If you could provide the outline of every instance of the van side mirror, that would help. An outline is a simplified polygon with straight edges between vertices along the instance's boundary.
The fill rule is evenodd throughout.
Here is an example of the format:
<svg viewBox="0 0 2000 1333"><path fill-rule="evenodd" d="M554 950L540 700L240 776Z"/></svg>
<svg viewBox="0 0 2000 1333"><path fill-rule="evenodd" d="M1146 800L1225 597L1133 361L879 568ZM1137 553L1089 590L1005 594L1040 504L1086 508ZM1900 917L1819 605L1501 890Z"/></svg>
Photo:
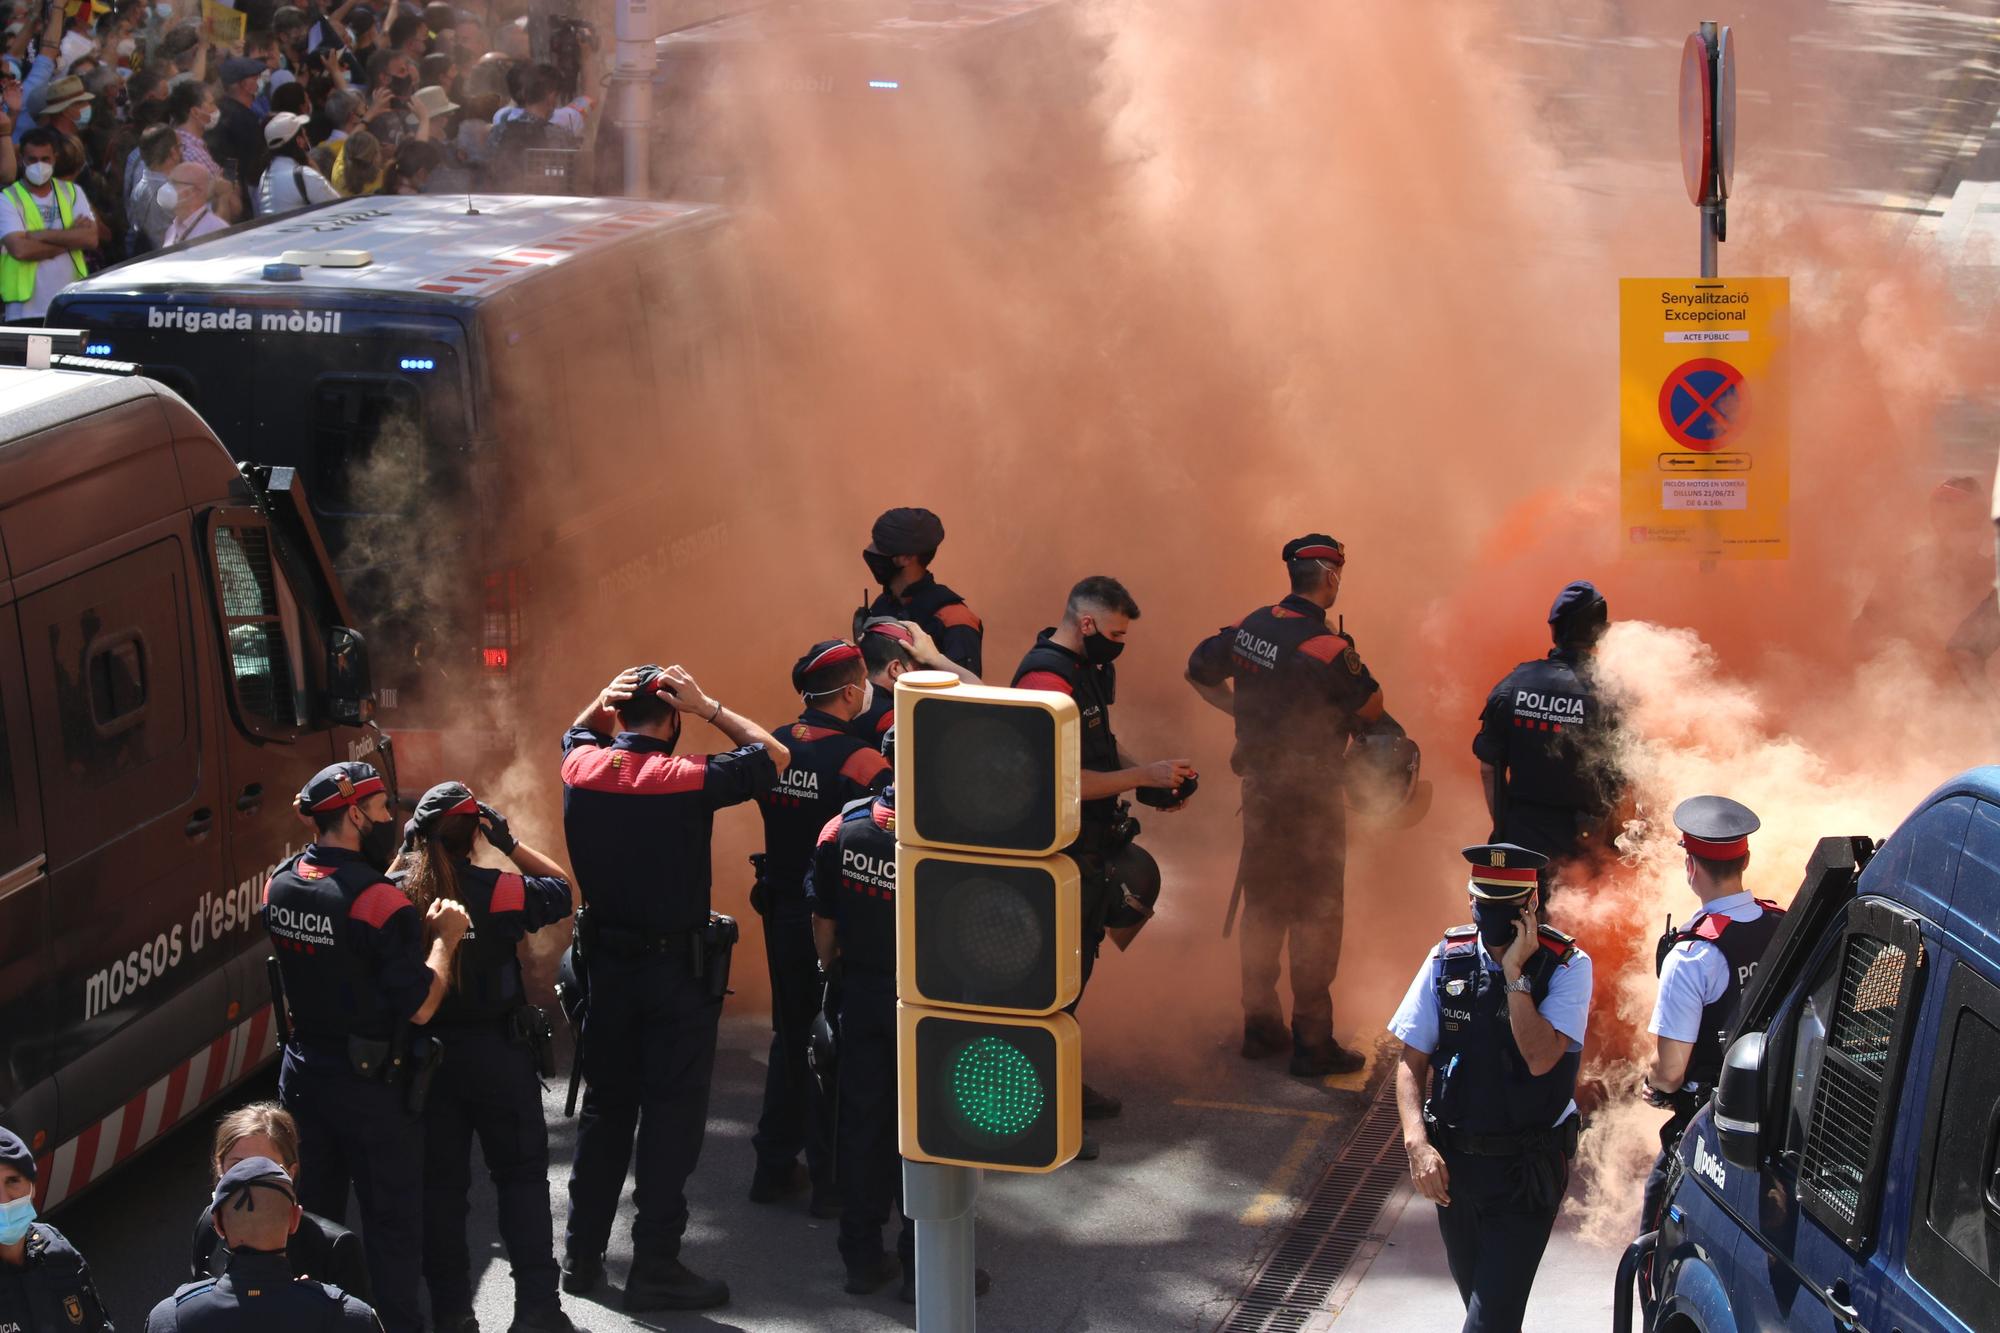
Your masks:
<svg viewBox="0 0 2000 1333"><path fill-rule="evenodd" d="M1763 1072L1765 1033L1751 1031L1740 1036L1729 1048L1714 1096L1712 1117L1723 1158L1731 1166L1754 1172L1762 1167L1761 1136Z"/></svg>
<svg viewBox="0 0 2000 1333"><path fill-rule="evenodd" d="M336 626L329 631L327 642L326 698L328 713L336 723L352 726L364 725L372 716L374 695L366 643L360 632L347 627Z"/></svg>

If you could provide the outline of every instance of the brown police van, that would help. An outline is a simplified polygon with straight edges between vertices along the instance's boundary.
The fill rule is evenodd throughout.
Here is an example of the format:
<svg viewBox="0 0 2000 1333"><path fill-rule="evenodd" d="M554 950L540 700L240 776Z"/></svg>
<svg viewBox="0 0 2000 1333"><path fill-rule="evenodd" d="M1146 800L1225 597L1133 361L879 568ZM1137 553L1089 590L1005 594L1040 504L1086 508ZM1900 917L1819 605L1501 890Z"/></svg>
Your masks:
<svg viewBox="0 0 2000 1333"><path fill-rule="evenodd" d="M205 423L172 391L141 377L56 369L0 368L0 1049L0 1119L37 1153L42 1207L58 1206L242 1079L275 1051L258 905L270 870L304 841L290 798L312 772L340 757L387 764L369 713L366 655L293 474L237 467Z"/></svg>

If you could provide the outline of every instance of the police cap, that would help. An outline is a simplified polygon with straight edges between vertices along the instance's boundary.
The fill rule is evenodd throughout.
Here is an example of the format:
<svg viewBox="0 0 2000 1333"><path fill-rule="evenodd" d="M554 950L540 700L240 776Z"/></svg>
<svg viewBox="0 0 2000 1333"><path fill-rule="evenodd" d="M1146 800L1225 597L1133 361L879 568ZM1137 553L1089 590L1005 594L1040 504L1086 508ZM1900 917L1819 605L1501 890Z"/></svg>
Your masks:
<svg viewBox="0 0 2000 1333"><path fill-rule="evenodd" d="M18 1171L32 1181L37 1177L37 1167L33 1156L27 1145L20 1137L10 1130L0 1126L0 1167L11 1168Z"/></svg>
<svg viewBox="0 0 2000 1333"><path fill-rule="evenodd" d="M1539 885L1539 871L1549 863L1549 856L1514 844L1497 843L1463 847L1462 854L1472 867L1469 888L1474 897L1491 901L1503 901L1522 897Z"/></svg>
<svg viewBox="0 0 2000 1333"><path fill-rule="evenodd" d="M274 1160L264 1157L250 1157L237 1162L224 1172L215 1189L213 1206L218 1209L229 1200L256 1187L272 1189L282 1193L293 1202L297 1202L296 1189L289 1174ZM254 1198L246 1198L236 1206L255 1211Z"/></svg>
<svg viewBox="0 0 2000 1333"><path fill-rule="evenodd" d="M1608 603L1592 582L1585 580L1570 582L1557 596L1548 612L1548 623L1557 642L1580 637L1579 632L1608 623Z"/></svg>
<svg viewBox="0 0 2000 1333"><path fill-rule="evenodd" d="M430 832L444 818L456 815L478 815L479 807L476 797L464 784L453 780L434 785L420 798L413 816L404 826L405 843L411 842L418 834Z"/></svg>
<svg viewBox="0 0 2000 1333"><path fill-rule="evenodd" d="M670 695L677 693L662 667L657 664L646 664L627 669L638 673L633 688L635 698L664 693Z"/></svg>
<svg viewBox="0 0 2000 1333"><path fill-rule="evenodd" d="M369 764L357 762L341 762L330 765L319 771L295 798L294 806L302 814L309 815L334 811L356 804L375 794L385 792L386 785L377 771Z"/></svg>
<svg viewBox="0 0 2000 1333"><path fill-rule="evenodd" d="M817 642L795 663L791 673L791 682L795 691L807 697L829 694L847 683L836 679L842 674L841 668L861 660L861 648L844 638Z"/></svg>
<svg viewBox="0 0 2000 1333"><path fill-rule="evenodd" d="M943 524L937 515L927 509L911 507L889 509L876 519L871 531L871 544L876 552L886 555L922 555L937 550L946 535Z"/></svg>
<svg viewBox="0 0 2000 1333"><path fill-rule="evenodd" d="M1691 855L1707 860L1732 861L1748 854L1748 837L1762 826L1759 817L1746 806L1732 799L1715 795L1700 795L1683 801L1674 810L1673 821L1682 834L1681 844Z"/></svg>
<svg viewBox="0 0 2000 1333"><path fill-rule="evenodd" d="M1345 561L1343 544L1329 535L1318 533L1311 533L1287 542L1282 549L1281 559L1287 564L1301 560L1321 560L1337 568L1343 566Z"/></svg>

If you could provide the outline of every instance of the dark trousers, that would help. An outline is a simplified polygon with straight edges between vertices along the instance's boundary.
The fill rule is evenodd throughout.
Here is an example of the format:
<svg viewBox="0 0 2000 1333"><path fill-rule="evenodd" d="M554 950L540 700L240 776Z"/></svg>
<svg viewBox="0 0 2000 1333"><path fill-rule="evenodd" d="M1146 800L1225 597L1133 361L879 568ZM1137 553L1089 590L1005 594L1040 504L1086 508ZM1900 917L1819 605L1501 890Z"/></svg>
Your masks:
<svg viewBox="0 0 2000 1333"><path fill-rule="evenodd" d="M1658 1227L1666 1198L1670 1164L1677 1153L1679 1141L1693 1115L1692 1110L1684 1115L1677 1112L1660 1130L1661 1148L1647 1176L1642 1197L1639 1233L1643 1234Z"/></svg>
<svg viewBox="0 0 2000 1333"><path fill-rule="evenodd" d="M816 1190L830 1187L834 1171L828 1108L818 1093L806 1058L811 1024L820 1007L822 986L809 916L773 912L763 917L765 949L771 985L773 1033L761 1116L752 1141L760 1168L774 1173L789 1169L803 1149Z"/></svg>
<svg viewBox="0 0 2000 1333"><path fill-rule="evenodd" d="M884 1251L882 1232L893 1206L903 1219L896 1251L907 1267L914 1262L915 1227L901 1209L901 1162L898 1145L898 1115L896 998L893 978L859 977L850 972L844 983L840 1010L836 1179L843 1202L838 1249L849 1267L862 1267L876 1260Z"/></svg>
<svg viewBox="0 0 2000 1333"><path fill-rule="evenodd" d="M636 1217L632 1231L636 1255L675 1258L689 1217L684 1185L696 1166L705 1131L721 1003L708 995L706 983L693 975L682 951L671 956L621 957L600 952L589 964L590 1005L583 1033L585 1085L571 1181L566 1246L572 1256L597 1258L606 1248L628 1167L634 1169Z"/></svg>
<svg viewBox="0 0 2000 1333"><path fill-rule="evenodd" d="M1518 1333L1536 1273L1560 1207L1561 1189L1556 1190L1552 1200L1531 1197L1523 1168L1527 1153L1516 1157L1477 1156L1445 1150L1450 1205L1436 1209L1449 1267L1467 1311L1461 1333ZM1567 1182L1567 1161L1557 1147L1539 1150L1563 1164L1557 1180Z"/></svg>
<svg viewBox="0 0 2000 1333"><path fill-rule="evenodd" d="M293 1116L299 1128L299 1203L308 1211L343 1224L350 1185L359 1201L363 1249L375 1308L386 1333L420 1333L424 1327L419 1291L421 1274L423 1138L421 1122L405 1108L405 1088L359 1079L348 1067L342 1054L303 1056L289 1045L282 1054L279 1100Z"/></svg>
<svg viewBox="0 0 2000 1333"><path fill-rule="evenodd" d="M1295 1048L1302 1051L1322 1048L1332 1041L1331 987L1337 971L1343 927L1346 836L1344 794L1338 787L1302 795L1296 786L1260 782L1253 776L1243 782L1243 840L1238 874L1242 889L1240 937L1243 1006L1246 1022L1280 1026L1283 1020L1277 989L1280 952L1288 950L1293 1004L1292 1026Z"/></svg>
<svg viewBox="0 0 2000 1333"><path fill-rule="evenodd" d="M430 1290L432 1311L439 1318L472 1310L471 1262L467 1239L472 1142L476 1136L497 1194L499 1229L512 1269L517 1309L555 1305L559 1272L554 1256L552 1215L548 1190L548 1140L540 1094L541 1085L532 1054L523 1046L506 1039L497 1020L486 1026L437 1029L445 1044L445 1057L436 1071L424 1112L423 1271Z"/></svg>

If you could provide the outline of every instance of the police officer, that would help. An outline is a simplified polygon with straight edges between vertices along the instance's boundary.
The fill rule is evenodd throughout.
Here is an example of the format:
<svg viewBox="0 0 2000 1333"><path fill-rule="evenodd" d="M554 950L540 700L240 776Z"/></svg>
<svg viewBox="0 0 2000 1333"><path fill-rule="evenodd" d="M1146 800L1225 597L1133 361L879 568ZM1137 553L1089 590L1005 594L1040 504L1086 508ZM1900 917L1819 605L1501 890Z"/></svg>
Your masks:
<svg viewBox="0 0 2000 1333"><path fill-rule="evenodd" d="M1608 603L1590 581L1575 581L1558 593L1547 618L1555 645L1544 658L1519 664L1493 688L1483 709L1472 749L1478 759L1494 840L1527 847L1551 858L1551 880L1563 864L1609 843L1617 783L1606 741L1613 722L1590 671L1596 647L1608 626Z"/></svg>
<svg viewBox="0 0 2000 1333"><path fill-rule="evenodd" d="M292 1032L281 1059L280 1099L300 1128L299 1200L314 1213L343 1222L350 1183L361 1204L363 1244L374 1303L389 1333L415 1333L424 1327L420 1305L422 1125L409 1100L420 1048L409 1029L429 1022L442 1002L469 918L461 904L440 899L421 912L386 876L400 837L382 778L366 763L338 763L321 770L295 799L295 808L317 827L314 841L275 872L265 889L264 921L279 961Z"/></svg>
<svg viewBox="0 0 2000 1333"><path fill-rule="evenodd" d="M623 1297L626 1309L709 1309L728 1301L727 1284L696 1275L678 1257L689 1214L684 1190L701 1150L734 922L710 912L712 821L716 810L751 800L774 784L790 762L789 748L706 693L683 667L649 665L626 670L585 707L563 739L564 822L571 864L584 902L577 934L590 996L582 1033L585 1091L571 1179L563 1289L577 1295L593 1290L604 1276L603 1257L638 1134L634 1259ZM735 748L707 755L676 755L684 714L720 729Z"/></svg>
<svg viewBox="0 0 2000 1333"><path fill-rule="evenodd" d="M512 1269L515 1293L514 1333L572 1333L574 1326L560 1308L547 1178L549 1157L540 1082L548 1035L545 1017L527 1001L517 949L521 939L571 914L571 888L559 865L513 836L506 818L459 782L444 782L426 791L404 829L404 847L390 876L420 910L437 900L462 902L472 921L458 952L456 980L428 1027L445 1050L424 1108L423 1265L437 1330L475 1329L467 1232L471 1142L476 1135L496 1190L499 1229ZM513 873L472 864L480 838L513 863Z"/></svg>
<svg viewBox="0 0 2000 1333"><path fill-rule="evenodd" d="M845 1292L864 1296L879 1289L902 1269L901 1299L914 1301L914 1225L901 1210L901 1161L898 1151L898 1100L896 1050L896 851L894 790L890 787L877 796L852 803L821 830L805 882L817 952L823 969L840 968L837 1086L837 1177L842 1205L838 1245L846 1270ZM882 1236L893 1206L901 1218L896 1260L887 1255ZM983 1295L989 1283L986 1272L976 1271L976 1291ZM885 739L884 754L893 758L893 728Z"/></svg>
<svg viewBox="0 0 2000 1333"><path fill-rule="evenodd" d="M1592 960L1570 937L1537 922L1539 876L1547 857L1507 843L1466 847L1474 924L1448 930L1420 967L1388 1029L1404 1044L1396 1078L1397 1102L1413 1186L1436 1205L1451 1274L1467 1307L1463 1333L1517 1333L1567 1182L1579 1132L1574 1094L1592 989Z"/></svg>
<svg viewBox="0 0 2000 1333"><path fill-rule="evenodd" d="M983 672L983 624L957 593L937 582L928 569L945 535L941 520L929 510L905 507L886 510L873 524L870 543L862 553L873 579L884 588L856 621L872 617L891 617L913 621L932 637L941 653L977 676Z"/></svg>
<svg viewBox="0 0 2000 1333"><path fill-rule="evenodd" d="M1103 575L1084 578L1070 590L1060 624L1043 630L1014 673L1013 687L1062 693L1075 700L1082 728L1082 824L1078 840L1066 850L1082 872L1082 983L1087 986L1109 924L1133 925L1133 911L1151 912L1151 904L1138 908L1124 902L1125 863L1150 857L1133 842L1127 808L1118 798L1126 791L1150 790L1162 808L1179 809L1178 791L1196 772L1186 759L1163 759L1141 764L1121 749L1111 725L1110 712L1116 693L1115 661L1123 652L1132 622L1141 616L1136 602L1119 580ZM1120 1100L1084 1085L1081 1108L1085 1119L1108 1119L1120 1114Z"/></svg>
<svg viewBox="0 0 2000 1333"><path fill-rule="evenodd" d="M876 747L894 722L894 684L905 671L920 669L949 671L966 684L981 683L976 673L943 655L930 635L913 621L884 617L867 618L857 640L874 693L870 706L852 721L851 730Z"/></svg>
<svg viewBox="0 0 2000 1333"><path fill-rule="evenodd" d="M301 1278L293 1270L286 1251L288 1238L300 1225L301 1211L291 1179L283 1167L269 1158L249 1157L228 1168L216 1186L211 1214L214 1227L230 1249L224 1274L186 1284L154 1307L146 1323L147 1333L260 1333L264 1330L379 1330L381 1326L372 1308L333 1285Z"/></svg>
<svg viewBox="0 0 2000 1333"><path fill-rule="evenodd" d="M771 1203L799 1189L798 1155L806 1153L814 1217L838 1217L828 1103L816 1094L807 1055L811 1024L820 1007L822 988L804 883L818 834L849 802L869 796L890 782L889 768L879 749L849 728L875 701L859 646L838 638L814 644L792 667L791 684L806 705L795 721L774 729L791 749L791 762L775 784L757 795L766 840L751 901L762 918L772 997L773 1034L761 1116L752 1141L758 1159L749 1191L752 1202Z"/></svg>
<svg viewBox="0 0 2000 1333"><path fill-rule="evenodd" d="M1668 1167L1685 1127L1709 1097L1723 1067L1725 1037L1736 1018L1743 994L1785 915L1776 904L1754 898L1742 885L1749 858L1748 837L1760 827L1760 820L1749 808L1724 796L1702 795L1680 802L1672 817L1682 836L1688 885L1702 902L1702 909L1678 929L1671 926L1660 940L1655 959L1660 989L1648 1029L1658 1040L1642 1094L1649 1104L1674 1112L1660 1131L1661 1151L1647 1179L1642 1203L1641 1232L1654 1228L1665 1191Z"/></svg>
<svg viewBox="0 0 2000 1333"><path fill-rule="evenodd" d="M37 1165L27 1145L14 1132L0 1127L0 1328L18 1329L23 1333L54 1333L58 1330L110 1330L114 1327L102 1308L85 1261L56 1228L37 1220L34 1198Z"/></svg>
<svg viewBox="0 0 2000 1333"><path fill-rule="evenodd" d="M1243 841L1236 886L1243 904L1241 947L1245 1059L1292 1051L1291 1073L1306 1077L1359 1070L1366 1058L1333 1039L1330 990L1338 964L1342 932L1346 838L1345 750L1357 728L1384 717L1382 692L1357 653L1352 637L1326 623L1342 582L1345 559L1343 544L1321 533L1286 542L1281 553L1293 591L1276 605L1262 607L1198 645L1189 659L1187 678L1204 700L1234 717L1236 742L1231 766L1243 779ZM1289 937L1293 1014L1288 1042L1276 988L1280 953Z"/></svg>

